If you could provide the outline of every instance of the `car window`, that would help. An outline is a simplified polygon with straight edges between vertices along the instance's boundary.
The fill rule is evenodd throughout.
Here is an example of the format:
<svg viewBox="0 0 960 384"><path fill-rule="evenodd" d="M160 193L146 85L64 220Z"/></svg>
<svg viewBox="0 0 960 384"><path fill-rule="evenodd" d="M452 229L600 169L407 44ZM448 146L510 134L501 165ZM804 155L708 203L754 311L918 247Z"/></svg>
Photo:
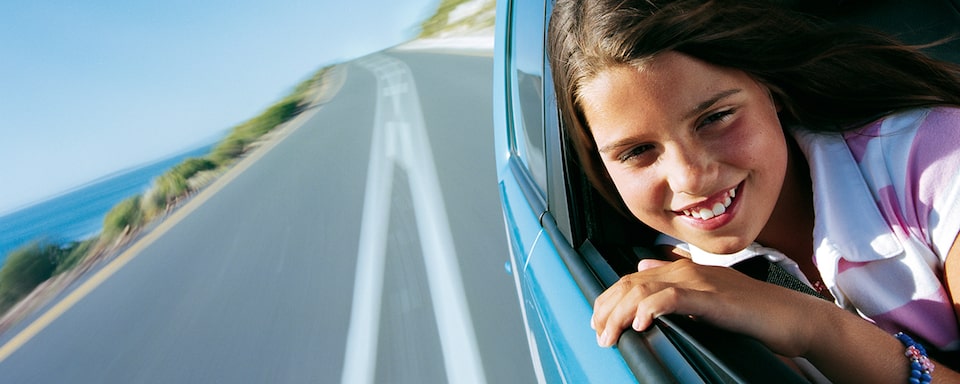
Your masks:
<svg viewBox="0 0 960 384"><path fill-rule="evenodd" d="M512 26L514 30L510 53L511 99L513 110L513 138L512 149L523 161L542 194L547 190L547 182L544 149L543 122L543 70L544 2L513 2Z"/></svg>

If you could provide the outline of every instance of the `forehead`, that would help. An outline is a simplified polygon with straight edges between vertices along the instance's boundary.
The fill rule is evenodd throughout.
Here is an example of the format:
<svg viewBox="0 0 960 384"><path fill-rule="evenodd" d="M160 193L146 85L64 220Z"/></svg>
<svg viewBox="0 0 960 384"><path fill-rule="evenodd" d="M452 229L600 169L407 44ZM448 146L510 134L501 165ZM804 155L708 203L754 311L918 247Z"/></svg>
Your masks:
<svg viewBox="0 0 960 384"><path fill-rule="evenodd" d="M586 116L589 125L593 126L595 120L612 118L625 112L643 112L643 116L669 115L674 118L682 114L712 95L730 89L740 89L758 86L747 74L741 71L712 65L680 53L667 52L658 55L638 66L624 65L604 69L583 83L578 96L578 100ZM639 116L621 116L633 120Z"/></svg>

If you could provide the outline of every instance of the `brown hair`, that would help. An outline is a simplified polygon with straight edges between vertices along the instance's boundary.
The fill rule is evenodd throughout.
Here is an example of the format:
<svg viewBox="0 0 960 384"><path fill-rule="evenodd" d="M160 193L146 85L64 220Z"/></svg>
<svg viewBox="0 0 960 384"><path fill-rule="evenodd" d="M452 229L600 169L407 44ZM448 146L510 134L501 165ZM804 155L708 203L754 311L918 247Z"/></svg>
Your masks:
<svg viewBox="0 0 960 384"><path fill-rule="evenodd" d="M766 85L783 108L780 117L784 124L798 123L811 130L838 131L855 128L889 113L910 108L945 104L960 105L960 66L931 59L914 47L904 45L886 35L864 29L834 25L812 16L788 10L763 1L723 0L559 0L555 5L549 27L549 56L559 107L567 136L586 175L604 198L629 217L629 213L600 159L580 104L580 88L599 72L614 66L639 65L661 52L676 51L714 65L739 69Z"/></svg>

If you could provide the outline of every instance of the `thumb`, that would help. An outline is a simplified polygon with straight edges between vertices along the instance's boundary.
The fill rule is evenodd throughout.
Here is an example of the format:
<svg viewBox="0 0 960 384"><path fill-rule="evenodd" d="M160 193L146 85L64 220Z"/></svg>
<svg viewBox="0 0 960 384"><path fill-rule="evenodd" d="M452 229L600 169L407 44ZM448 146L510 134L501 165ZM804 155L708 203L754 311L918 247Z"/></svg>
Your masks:
<svg viewBox="0 0 960 384"><path fill-rule="evenodd" d="M671 262L654 259L642 259L638 264L637 268L639 272L654 268L660 267L669 264Z"/></svg>

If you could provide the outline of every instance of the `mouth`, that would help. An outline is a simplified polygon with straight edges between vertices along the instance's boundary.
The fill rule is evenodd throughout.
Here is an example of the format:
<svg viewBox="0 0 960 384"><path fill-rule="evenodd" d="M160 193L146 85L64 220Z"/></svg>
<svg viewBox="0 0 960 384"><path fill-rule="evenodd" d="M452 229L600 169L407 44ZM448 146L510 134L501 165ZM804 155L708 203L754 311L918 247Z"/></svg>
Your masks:
<svg viewBox="0 0 960 384"><path fill-rule="evenodd" d="M736 191L738 186L726 191L715 199L712 199L712 203L703 204L680 211L676 211L676 213L696 219L701 220L709 220L721 215L727 210L735 200L737 195Z"/></svg>

